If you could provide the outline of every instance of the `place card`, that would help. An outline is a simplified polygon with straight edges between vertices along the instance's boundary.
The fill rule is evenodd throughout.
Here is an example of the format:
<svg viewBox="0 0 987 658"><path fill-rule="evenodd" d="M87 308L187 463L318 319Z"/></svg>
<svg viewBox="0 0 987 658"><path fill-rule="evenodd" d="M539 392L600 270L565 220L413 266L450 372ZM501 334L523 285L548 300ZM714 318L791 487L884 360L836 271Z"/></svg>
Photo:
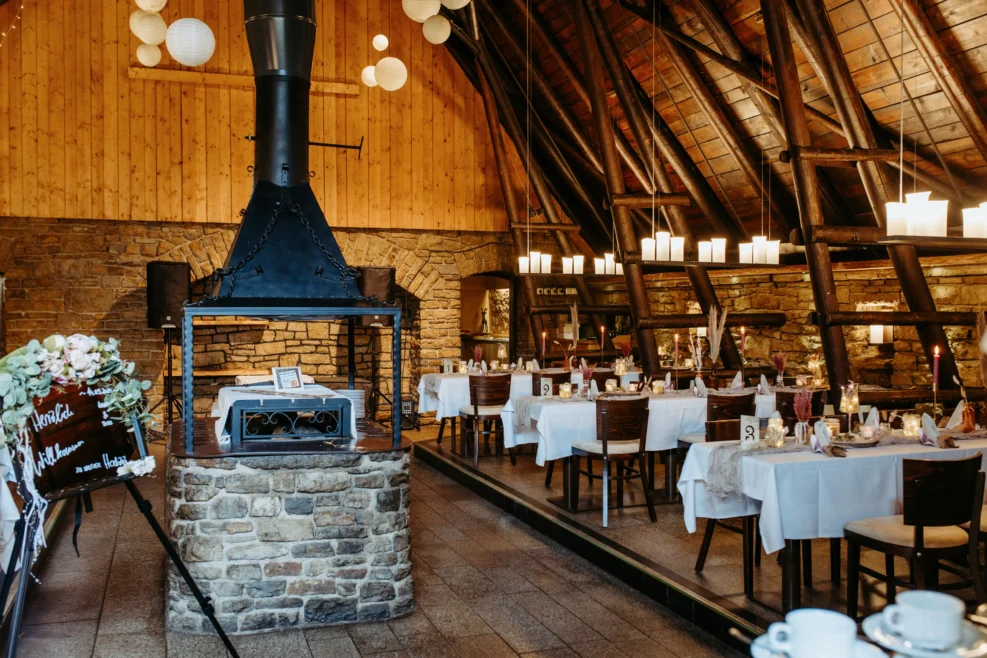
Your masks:
<svg viewBox="0 0 987 658"><path fill-rule="evenodd" d="M754 416L742 415L740 419L740 446L742 450L749 450L757 447L760 437L760 422L758 418Z"/></svg>

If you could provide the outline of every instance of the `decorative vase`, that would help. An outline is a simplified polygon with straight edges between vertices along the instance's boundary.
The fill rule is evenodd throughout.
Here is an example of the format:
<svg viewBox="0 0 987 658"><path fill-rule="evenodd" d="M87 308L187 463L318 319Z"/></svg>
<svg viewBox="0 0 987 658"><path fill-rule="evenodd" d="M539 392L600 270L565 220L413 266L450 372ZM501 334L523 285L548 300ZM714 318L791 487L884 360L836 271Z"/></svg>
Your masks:
<svg viewBox="0 0 987 658"><path fill-rule="evenodd" d="M810 429L807 421L799 421L795 427L795 437L797 445L804 445L808 442L810 434Z"/></svg>
<svg viewBox="0 0 987 658"><path fill-rule="evenodd" d="M784 386L784 372L780 370L777 374L775 382L777 387L778 386Z"/></svg>

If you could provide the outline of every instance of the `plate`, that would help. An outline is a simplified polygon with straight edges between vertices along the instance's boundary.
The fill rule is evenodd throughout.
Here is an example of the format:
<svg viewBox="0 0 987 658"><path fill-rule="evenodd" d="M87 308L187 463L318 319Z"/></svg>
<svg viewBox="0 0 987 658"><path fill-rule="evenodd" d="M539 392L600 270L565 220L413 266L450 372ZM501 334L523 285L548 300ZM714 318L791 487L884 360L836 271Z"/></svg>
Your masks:
<svg viewBox="0 0 987 658"><path fill-rule="evenodd" d="M845 448L869 448L878 446L880 441L878 438L866 439L859 438L855 439L842 439L833 437L830 444Z"/></svg>
<svg viewBox="0 0 987 658"><path fill-rule="evenodd" d="M987 633L981 628L966 620L963 621L960 642L957 646L942 651L916 648L898 635L885 628L882 613L876 613L865 619L863 623L863 630L868 638L886 648L911 658L975 658L987 656Z"/></svg>
<svg viewBox="0 0 987 658"><path fill-rule="evenodd" d="M755 639L751 646L751 654L752 658L787 658L787 654L780 652L774 652L768 646L768 639L766 635L762 635ZM887 658L887 656L880 648L858 639L854 644L852 656L847 658Z"/></svg>
<svg viewBox="0 0 987 658"><path fill-rule="evenodd" d="M641 397L643 392L617 391L613 392L604 392L600 393L600 397L604 399L609 398L632 397Z"/></svg>

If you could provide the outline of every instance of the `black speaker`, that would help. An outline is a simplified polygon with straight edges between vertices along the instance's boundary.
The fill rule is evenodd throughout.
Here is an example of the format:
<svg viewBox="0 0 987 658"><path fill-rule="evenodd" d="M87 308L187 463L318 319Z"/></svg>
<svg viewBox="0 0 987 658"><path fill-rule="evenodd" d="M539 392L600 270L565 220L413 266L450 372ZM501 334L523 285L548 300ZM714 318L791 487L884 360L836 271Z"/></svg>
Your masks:
<svg viewBox="0 0 987 658"><path fill-rule="evenodd" d="M395 300L396 278L396 268L378 267L360 267L361 276L357 280L357 284L361 297L375 297L380 302L392 304ZM365 326L393 326L393 318L389 316L376 316L368 315L359 317L358 324Z"/></svg>
<svg viewBox="0 0 987 658"><path fill-rule="evenodd" d="M191 298L191 276L189 263L178 262L154 261L148 263L146 268L147 282L147 306L148 327L156 329L165 328L169 325L180 330L184 303Z"/></svg>

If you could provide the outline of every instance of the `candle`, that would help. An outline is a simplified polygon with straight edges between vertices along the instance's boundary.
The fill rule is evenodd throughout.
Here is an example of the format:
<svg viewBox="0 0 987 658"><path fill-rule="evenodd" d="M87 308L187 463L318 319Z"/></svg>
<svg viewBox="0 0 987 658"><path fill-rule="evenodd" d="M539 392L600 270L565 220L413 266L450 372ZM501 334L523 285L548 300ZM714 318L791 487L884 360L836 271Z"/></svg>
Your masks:
<svg viewBox="0 0 987 658"><path fill-rule="evenodd" d="M706 327L698 327L697 330L697 336L701 338L706 337L707 333L707 331Z"/></svg>
<svg viewBox="0 0 987 658"><path fill-rule="evenodd" d="M543 330L541 337L541 350L543 358L546 352L546 340L547 332Z"/></svg>
<svg viewBox="0 0 987 658"><path fill-rule="evenodd" d="M522 256L518 258L519 264L519 274L526 274L530 273L529 262L529 257L525 256Z"/></svg>
<svg viewBox="0 0 987 658"><path fill-rule="evenodd" d="M746 347L746 331L745 327L740 327L741 339L741 347L742 355L745 351Z"/></svg>
<svg viewBox="0 0 987 658"><path fill-rule="evenodd" d="M617 263L616 266L616 274L618 275L622 275L624 274L623 265L622 263Z"/></svg>
<svg viewBox="0 0 987 658"><path fill-rule="evenodd" d="M948 231L948 223L947 219L948 207L948 200L936 200L927 202L928 222L928 228L931 236L942 237L947 237Z"/></svg>
<svg viewBox="0 0 987 658"><path fill-rule="evenodd" d="M551 273L552 269L551 264L552 258L552 254L541 254L541 273L546 274Z"/></svg>
<svg viewBox="0 0 987 658"><path fill-rule="evenodd" d="M644 238L641 240L642 258L645 261L652 261L656 260L656 242L654 238Z"/></svg>
<svg viewBox="0 0 987 658"><path fill-rule="evenodd" d="M753 264L753 243L739 243L739 262L742 264Z"/></svg>
<svg viewBox="0 0 987 658"><path fill-rule="evenodd" d="M573 258L567 257L562 257L562 270L563 274L573 274Z"/></svg>
<svg viewBox="0 0 987 658"><path fill-rule="evenodd" d="M700 241L698 244L698 262L712 262L712 243L709 241Z"/></svg>
<svg viewBox="0 0 987 658"><path fill-rule="evenodd" d="M870 325L869 332L869 340L870 344L884 344L884 325Z"/></svg>
<svg viewBox="0 0 987 658"><path fill-rule="evenodd" d="M711 238L712 248L712 262L725 263L726 261L726 239L722 238Z"/></svg>
<svg viewBox="0 0 987 658"><path fill-rule="evenodd" d="M676 333L674 336L674 360L676 367L678 362L679 356L679 335Z"/></svg>
<svg viewBox="0 0 987 658"><path fill-rule="evenodd" d="M573 255L573 273L580 275L584 273L584 267L585 257L582 255Z"/></svg>
<svg viewBox="0 0 987 658"><path fill-rule="evenodd" d="M767 236L753 236L753 264L765 264L766 262Z"/></svg>
<svg viewBox="0 0 987 658"><path fill-rule="evenodd" d="M940 352L939 347L935 345L934 352L933 377L933 383L936 387L939 383L939 374Z"/></svg>
<svg viewBox="0 0 987 658"><path fill-rule="evenodd" d="M866 439L872 439L876 428L870 425L859 425L859 431L861 438Z"/></svg>
<svg viewBox="0 0 987 658"><path fill-rule="evenodd" d="M605 269L605 274L616 274L615 262L615 258L614 254L610 253L604 253Z"/></svg>
<svg viewBox="0 0 987 658"><path fill-rule="evenodd" d="M536 251L529 252L530 262L530 268L531 273L541 273L541 253Z"/></svg>
<svg viewBox="0 0 987 658"><path fill-rule="evenodd" d="M600 331L600 346L601 352L604 348L605 336L605 326L601 324Z"/></svg>
<svg viewBox="0 0 987 658"><path fill-rule="evenodd" d="M666 232L659 232L655 234L656 242L656 260L662 261L666 261L670 259L670 233Z"/></svg>
<svg viewBox="0 0 987 658"><path fill-rule="evenodd" d="M766 244L766 264L779 264L780 260L780 243L779 239L774 241L768 241Z"/></svg>
<svg viewBox="0 0 987 658"><path fill-rule="evenodd" d="M559 397L563 399L572 399L572 383L561 383L559 386Z"/></svg>
<svg viewBox="0 0 987 658"><path fill-rule="evenodd" d="M896 235L908 235L908 207L906 203L892 202L886 203L886 221L887 235L891 236Z"/></svg>
<svg viewBox="0 0 987 658"><path fill-rule="evenodd" d="M963 238L983 238L987 237L987 213L983 207L963 209Z"/></svg>
<svg viewBox="0 0 987 658"><path fill-rule="evenodd" d="M618 383L618 379L607 379L605 382L605 392L612 393L617 391Z"/></svg>
<svg viewBox="0 0 987 658"><path fill-rule="evenodd" d="M595 258L594 261L595 270L595 274L605 274L605 263L604 259L599 258Z"/></svg>
<svg viewBox="0 0 987 658"><path fill-rule="evenodd" d="M670 240L670 260L675 261L685 261L684 252L684 244L685 240L684 237L672 237Z"/></svg>

